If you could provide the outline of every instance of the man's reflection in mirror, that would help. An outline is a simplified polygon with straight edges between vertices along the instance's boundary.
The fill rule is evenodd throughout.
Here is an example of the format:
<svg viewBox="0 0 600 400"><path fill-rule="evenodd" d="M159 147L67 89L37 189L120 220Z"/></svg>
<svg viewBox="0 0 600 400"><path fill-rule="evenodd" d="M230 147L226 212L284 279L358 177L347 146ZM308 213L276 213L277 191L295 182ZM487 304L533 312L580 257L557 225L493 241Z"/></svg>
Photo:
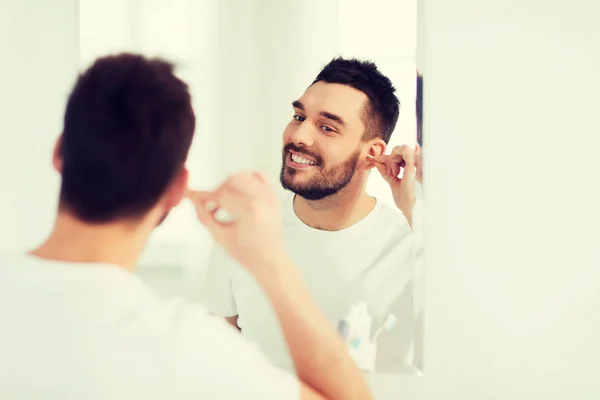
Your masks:
<svg viewBox="0 0 600 400"><path fill-rule="evenodd" d="M282 161L280 181L289 194L283 201L283 233L288 250L321 309L335 326L347 320L350 307L360 303L365 304L371 322L368 335L358 340L346 337L349 347L359 347L373 339L376 331L382 327L377 342L375 371L395 372L413 364L415 325L412 280L415 249L421 241L415 239L411 225L415 204L420 201L414 194L415 150L410 146L387 147L399 116L399 101L391 81L381 73L374 62L337 58L327 64L299 98L291 99L290 121L283 132ZM205 303L211 313L223 317L241 330L241 334L253 341L279 366L294 369L278 321L260 286L217 246L213 252L207 278ZM389 185L395 204L386 204L366 192L367 179L372 172L381 174ZM402 168L404 172L402 180L397 177Z"/></svg>

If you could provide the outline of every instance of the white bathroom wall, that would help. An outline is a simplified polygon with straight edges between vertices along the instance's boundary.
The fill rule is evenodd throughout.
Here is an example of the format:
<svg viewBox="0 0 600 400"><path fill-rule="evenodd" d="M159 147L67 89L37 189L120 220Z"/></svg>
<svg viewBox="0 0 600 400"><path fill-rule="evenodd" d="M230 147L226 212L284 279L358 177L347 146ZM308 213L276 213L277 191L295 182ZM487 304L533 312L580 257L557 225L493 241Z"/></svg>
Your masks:
<svg viewBox="0 0 600 400"><path fill-rule="evenodd" d="M78 24L77 0L59 0L51 2L39 0L1 0L0 5L0 46L2 57L0 64L0 177L1 186L0 203L0 251L22 249L35 245L48 233L54 219L59 181L51 166L51 156L52 148L62 129L62 116L67 96L75 79L79 63Z"/></svg>
<svg viewBox="0 0 600 400"><path fill-rule="evenodd" d="M597 20L599 5L591 0L552 2L533 0L423 0L423 36L419 49L424 75L425 143L426 241L425 377L447 382L446 388L465 388L451 399L566 399L591 400L600 398L600 313L600 184L598 96L600 89L600 26ZM450 398L447 392L438 391L431 398Z"/></svg>

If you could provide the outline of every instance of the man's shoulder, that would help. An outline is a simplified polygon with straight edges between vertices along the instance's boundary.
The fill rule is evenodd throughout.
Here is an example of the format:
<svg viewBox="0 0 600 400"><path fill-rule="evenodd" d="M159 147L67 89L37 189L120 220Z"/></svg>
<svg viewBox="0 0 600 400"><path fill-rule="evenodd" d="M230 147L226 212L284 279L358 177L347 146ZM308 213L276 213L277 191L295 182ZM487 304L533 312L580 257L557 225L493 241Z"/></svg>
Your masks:
<svg viewBox="0 0 600 400"><path fill-rule="evenodd" d="M177 297L164 298L155 294L152 290L148 289L145 299L134 304L124 304L120 311L114 314L115 318L124 322L125 326L120 327L120 331L136 331L140 337L146 337L142 342L149 344L149 353L154 348L160 348L160 342L167 343L177 340L181 341L181 345L193 345L185 341L191 342L194 338L211 330L211 316L202 304Z"/></svg>
<svg viewBox="0 0 600 400"><path fill-rule="evenodd" d="M275 398L294 398L299 390L298 383L290 374L286 374L272 366L268 359L263 355L257 346L246 339L222 318L209 314L202 305L174 299L163 302L162 306L169 317L170 332L168 338L174 345L173 349L174 362L177 367L175 375L176 383L184 382L193 384L209 393L218 391L223 397L260 399ZM227 382L237 382L233 387L220 379L224 374L228 375ZM272 388L266 383L272 381L278 382ZM194 374L196 378L191 382L187 379ZM265 383L262 385L256 385L256 381ZM271 394L272 389L276 394Z"/></svg>

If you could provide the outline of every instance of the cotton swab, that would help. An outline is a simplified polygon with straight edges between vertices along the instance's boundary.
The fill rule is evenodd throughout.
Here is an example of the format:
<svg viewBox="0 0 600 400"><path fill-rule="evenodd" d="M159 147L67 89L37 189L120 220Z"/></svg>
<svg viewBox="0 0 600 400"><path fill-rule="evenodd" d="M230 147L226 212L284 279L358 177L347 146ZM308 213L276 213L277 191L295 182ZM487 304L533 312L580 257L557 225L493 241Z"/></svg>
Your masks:
<svg viewBox="0 0 600 400"><path fill-rule="evenodd" d="M229 223L234 222L235 218L225 209L219 207L217 203L213 201L207 201L204 206L205 210L210 213L212 213L215 220L220 223L225 224ZM194 201L194 197L195 191L188 189L186 191L186 196Z"/></svg>

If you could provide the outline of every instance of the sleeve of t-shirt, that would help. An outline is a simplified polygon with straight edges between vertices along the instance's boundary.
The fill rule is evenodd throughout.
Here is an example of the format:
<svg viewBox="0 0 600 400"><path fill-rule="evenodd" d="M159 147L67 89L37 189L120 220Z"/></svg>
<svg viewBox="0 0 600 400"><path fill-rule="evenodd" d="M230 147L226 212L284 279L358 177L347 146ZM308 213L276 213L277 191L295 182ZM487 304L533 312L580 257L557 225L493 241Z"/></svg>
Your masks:
<svg viewBox="0 0 600 400"><path fill-rule="evenodd" d="M226 252L220 245L215 244L212 250L206 275L206 280L204 286L204 292L201 297L202 301L210 313L222 317L230 317L238 315L237 308L231 285L232 279L232 275L234 268L239 268L237 264Z"/></svg>
<svg viewBox="0 0 600 400"><path fill-rule="evenodd" d="M296 377L286 371L276 367L261 353L257 347L241 335L221 318L209 315L201 306L187 305L184 311L179 312L178 322L173 324L175 331L172 340L176 355L171 390L172 398L185 399L196 399L209 398L213 399L278 400L300 400L300 384Z"/></svg>

